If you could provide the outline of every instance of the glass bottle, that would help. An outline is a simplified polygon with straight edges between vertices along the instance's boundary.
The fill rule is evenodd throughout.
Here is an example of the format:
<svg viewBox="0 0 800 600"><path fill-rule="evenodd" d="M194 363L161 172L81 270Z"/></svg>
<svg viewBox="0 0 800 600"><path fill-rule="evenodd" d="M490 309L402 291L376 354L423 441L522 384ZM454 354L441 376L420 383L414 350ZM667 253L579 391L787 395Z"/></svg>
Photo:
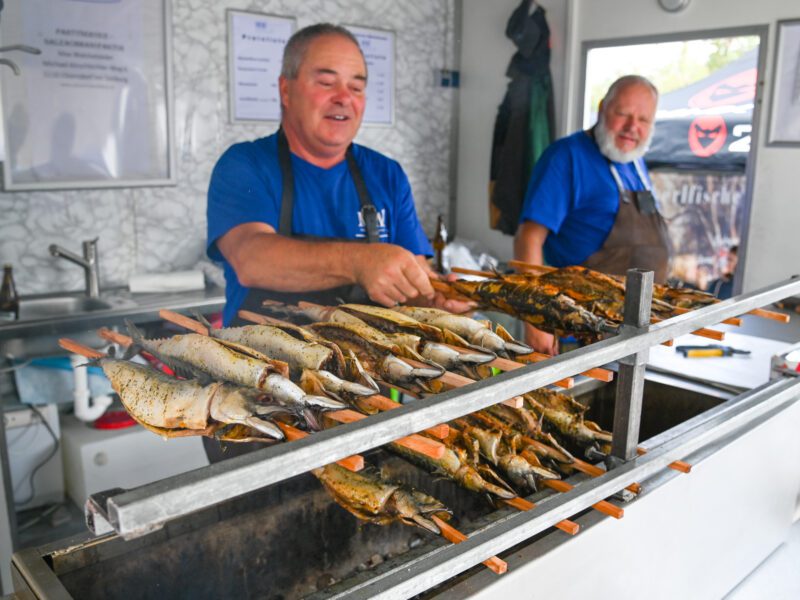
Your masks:
<svg viewBox="0 0 800 600"><path fill-rule="evenodd" d="M444 223L443 217L440 213L437 218L437 222L435 236L432 244L435 252L435 264L436 270L440 273L444 273L443 256L443 252L448 240L448 233Z"/></svg>
<svg viewBox="0 0 800 600"><path fill-rule="evenodd" d="M8 321L17 320L19 315L19 299L13 278L12 267L10 264L5 264L4 269L2 284L0 288L0 321Z"/></svg>

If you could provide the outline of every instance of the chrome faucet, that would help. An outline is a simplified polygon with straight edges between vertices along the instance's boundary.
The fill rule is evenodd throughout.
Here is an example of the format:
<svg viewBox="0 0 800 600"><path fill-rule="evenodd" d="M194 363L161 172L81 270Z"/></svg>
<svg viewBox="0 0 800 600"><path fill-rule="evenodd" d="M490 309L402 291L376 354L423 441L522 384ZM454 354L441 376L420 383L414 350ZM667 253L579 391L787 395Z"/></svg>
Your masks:
<svg viewBox="0 0 800 600"><path fill-rule="evenodd" d="M97 242L99 238L91 240L82 241L83 257L52 243L49 247L50 254L55 257L61 257L81 266L85 269L86 292L88 297L95 298L99 296L99 264L97 250Z"/></svg>

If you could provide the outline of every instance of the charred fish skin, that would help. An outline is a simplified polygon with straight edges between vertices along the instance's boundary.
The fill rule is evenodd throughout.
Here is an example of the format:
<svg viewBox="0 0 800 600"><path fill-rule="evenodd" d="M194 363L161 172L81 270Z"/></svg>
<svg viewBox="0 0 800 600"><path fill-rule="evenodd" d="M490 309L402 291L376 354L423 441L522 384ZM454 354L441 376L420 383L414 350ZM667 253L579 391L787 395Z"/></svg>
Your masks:
<svg viewBox="0 0 800 600"><path fill-rule="evenodd" d="M525 402L533 411L541 414L546 422L550 424L562 435L574 441L581 446L590 446L594 444L606 444L612 442L612 434L603 430L593 422L585 420L584 415L587 408L569 396L552 390L540 389L523 395Z"/></svg>
<svg viewBox="0 0 800 600"><path fill-rule="evenodd" d="M440 534L440 529L428 516L436 515L445 520L450 518L451 512L444 504L432 497L402 485L385 481L373 474L363 472L355 473L334 463L311 471L340 505L360 519L382 525L395 521L423 528L435 534Z"/></svg>
<svg viewBox="0 0 800 600"><path fill-rule="evenodd" d="M445 476L470 491L481 493L487 493L503 499L510 499L516 497L516 493L509 488L504 488L486 481L474 467L466 461L466 455L460 455L456 449L446 446L444 456L439 459L434 459L394 443L390 443L388 448L429 472Z"/></svg>

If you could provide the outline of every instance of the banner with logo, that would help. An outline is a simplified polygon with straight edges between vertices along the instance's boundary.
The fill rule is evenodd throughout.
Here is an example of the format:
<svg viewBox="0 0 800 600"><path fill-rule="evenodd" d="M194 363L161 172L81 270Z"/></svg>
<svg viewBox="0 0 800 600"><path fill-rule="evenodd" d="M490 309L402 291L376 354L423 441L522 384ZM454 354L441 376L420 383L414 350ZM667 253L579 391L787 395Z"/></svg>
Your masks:
<svg viewBox="0 0 800 600"><path fill-rule="evenodd" d="M667 223L673 250L670 278L706 290L710 282L725 275L734 264L735 259L732 255L741 240L746 180L745 174L725 173L689 173L659 169L650 172L654 190L662 213Z"/></svg>
<svg viewBox="0 0 800 600"><path fill-rule="evenodd" d="M685 87L663 95L659 100L654 138L645 159L649 167L668 167L680 169L701 169L744 172L751 143L752 117L757 77L757 50L752 50L704 79Z"/></svg>

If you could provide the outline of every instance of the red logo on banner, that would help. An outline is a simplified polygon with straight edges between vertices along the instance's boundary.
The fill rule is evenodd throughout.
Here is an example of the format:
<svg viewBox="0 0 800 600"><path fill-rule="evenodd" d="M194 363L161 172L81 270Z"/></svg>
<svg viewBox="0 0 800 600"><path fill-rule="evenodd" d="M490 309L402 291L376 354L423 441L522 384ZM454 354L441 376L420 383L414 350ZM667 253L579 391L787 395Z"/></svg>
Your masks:
<svg viewBox="0 0 800 600"><path fill-rule="evenodd" d="M730 76L718 82L711 84L691 97L688 103L689 107L702 109L728 105L738 105L753 101L755 97L755 88L757 80L757 71L754 67L747 70Z"/></svg>
<svg viewBox="0 0 800 600"><path fill-rule="evenodd" d="M690 149L696 156L704 158L711 156L722 148L727 137L727 127L722 116L718 115L702 115L695 118L690 125L688 135L688 141Z"/></svg>

